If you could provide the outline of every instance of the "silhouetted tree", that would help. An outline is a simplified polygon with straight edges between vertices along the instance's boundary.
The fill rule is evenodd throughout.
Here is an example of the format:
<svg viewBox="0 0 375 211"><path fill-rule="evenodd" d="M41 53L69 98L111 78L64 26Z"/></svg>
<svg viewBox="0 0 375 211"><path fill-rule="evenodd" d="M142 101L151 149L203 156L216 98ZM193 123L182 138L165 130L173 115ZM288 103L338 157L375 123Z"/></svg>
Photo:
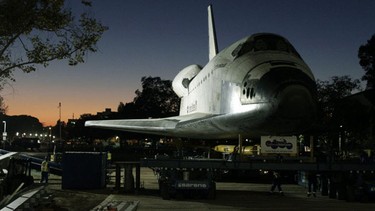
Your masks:
<svg viewBox="0 0 375 211"><path fill-rule="evenodd" d="M28 73L36 70L36 65L43 65L45 68L51 61L65 59L69 60L69 65L74 65L84 62L85 55L89 52L97 52L96 44L104 32L108 29L85 12L81 14L79 18L75 18L70 9L64 7L64 0L2 0L0 3L0 87L2 87L7 80L14 80L12 72L18 69ZM90 1L84 1L83 6L90 6Z"/></svg>
<svg viewBox="0 0 375 211"><path fill-rule="evenodd" d="M121 118L130 119L139 118L138 113L137 115L137 110L135 106L134 102L130 102L125 104L122 102L120 102L120 103L117 110L118 111L118 115L117 117L121 119Z"/></svg>
<svg viewBox="0 0 375 211"><path fill-rule="evenodd" d="M363 75L362 80L367 81L367 84L366 89L370 89L374 88L375 84L375 33L371 38L371 39L367 41L367 44L363 45L361 45L358 51L358 56L360 60L359 62L362 67L365 71L366 72L364 76Z"/></svg>
<svg viewBox="0 0 375 211"><path fill-rule="evenodd" d="M66 139L68 135L66 134L68 133L67 130L67 126L65 122L63 121L57 120L55 126L52 127L52 135L55 136L55 139L59 139L60 137L60 131L61 133L61 139ZM61 127L61 132L60 130Z"/></svg>
<svg viewBox="0 0 375 211"><path fill-rule="evenodd" d="M174 92L172 88L172 82L169 80L163 80L159 77L142 77L141 81L142 83L142 91L138 90L135 91L136 95L132 103L123 104L120 103L118 110L124 116L132 118L150 118L148 117L157 118L178 115L179 110L180 100L178 96Z"/></svg>
<svg viewBox="0 0 375 211"><path fill-rule="evenodd" d="M371 89L344 98L337 103L335 109L335 113L334 118L340 123L341 127L341 135L343 142L347 143L346 148L351 150L355 149L372 148L374 149L375 145L373 137L375 133L375 90Z"/></svg>
<svg viewBox="0 0 375 211"><path fill-rule="evenodd" d="M43 65L45 68L51 61L65 59L69 60L69 65L74 65L84 62L85 55L89 52L97 52L96 44L104 32L108 29L87 13L82 13L79 19L75 18L69 8L64 8L64 0L56 0L52 1L46 0L2 0L0 3L0 90L8 80L16 81L13 77L13 72L18 69L28 73L36 70L36 65ZM0 113L5 113L6 107L1 97L0 106ZM81 1L84 6L91 6L91 1Z"/></svg>
<svg viewBox="0 0 375 211"><path fill-rule="evenodd" d="M43 124L38 121L40 120L36 118L31 116L25 115L8 116L3 114L0 114L0 122L2 125L2 121L6 121L7 126L8 138L10 138L14 136L17 132L22 133L26 133L28 136L31 132L33 134L37 133L41 133L43 130Z"/></svg>
<svg viewBox="0 0 375 211"><path fill-rule="evenodd" d="M342 120L335 115L337 105L340 101L342 99L356 92L361 91L360 80L356 79L353 79L348 76L333 76L329 80L325 81L317 80L318 105L319 111L319 128L320 126L319 135L320 145L327 150L332 151L335 146L337 146L340 132L343 129L339 126L342 125Z"/></svg>
<svg viewBox="0 0 375 211"><path fill-rule="evenodd" d="M331 80L323 81L318 79L316 83L317 84L318 102L319 108L321 112L322 118L326 119L332 117L334 111L335 105L339 100L356 92L361 91L360 81L357 79L353 79L348 76L334 76L329 79Z"/></svg>
<svg viewBox="0 0 375 211"><path fill-rule="evenodd" d="M8 107L6 106L4 100L2 96L0 96L0 114L6 114L7 112Z"/></svg>

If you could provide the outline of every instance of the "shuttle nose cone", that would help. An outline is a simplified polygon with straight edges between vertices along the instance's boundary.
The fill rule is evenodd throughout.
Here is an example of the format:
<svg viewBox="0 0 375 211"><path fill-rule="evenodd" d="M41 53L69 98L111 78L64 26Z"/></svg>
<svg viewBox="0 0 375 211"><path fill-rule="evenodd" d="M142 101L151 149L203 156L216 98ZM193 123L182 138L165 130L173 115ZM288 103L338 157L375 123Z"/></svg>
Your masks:
<svg viewBox="0 0 375 211"><path fill-rule="evenodd" d="M278 102L278 113L282 118L286 118L292 120L304 120L304 122L309 122L315 119L316 113L316 105L311 95L311 93L306 87L301 85L296 84L294 85L290 85L281 90L277 96Z"/></svg>
<svg viewBox="0 0 375 211"><path fill-rule="evenodd" d="M264 90L262 94L274 102L274 112L269 117L269 127L280 133L290 134L302 132L309 128L316 119L317 110L315 81L313 80L301 70L294 68L285 67L281 68L275 68L273 69L263 76L259 83L259 88Z"/></svg>

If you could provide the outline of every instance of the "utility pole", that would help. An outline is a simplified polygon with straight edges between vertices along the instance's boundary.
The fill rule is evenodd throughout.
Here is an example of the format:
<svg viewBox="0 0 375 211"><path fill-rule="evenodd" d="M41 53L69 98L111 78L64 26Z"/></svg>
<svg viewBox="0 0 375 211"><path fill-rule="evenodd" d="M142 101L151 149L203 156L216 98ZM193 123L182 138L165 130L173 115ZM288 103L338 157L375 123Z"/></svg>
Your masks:
<svg viewBox="0 0 375 211"><path fill-rule="evenodd" d="M61 126L62 128L61 123L61 102L59 102L59 107L58 105L59 111L59 138L61 142Z"/></svg>

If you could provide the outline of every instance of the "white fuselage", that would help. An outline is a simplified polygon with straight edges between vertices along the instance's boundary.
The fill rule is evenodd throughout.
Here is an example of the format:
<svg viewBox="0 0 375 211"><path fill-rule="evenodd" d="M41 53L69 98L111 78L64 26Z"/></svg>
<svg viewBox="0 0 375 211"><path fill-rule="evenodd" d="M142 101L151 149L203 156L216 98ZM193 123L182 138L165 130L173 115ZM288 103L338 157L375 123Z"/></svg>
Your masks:
<svg viewBox="0 0 375 211"><path fill-rule="evenodd" d="M278 51L268 52L261 52L249 53L235 60L230 54L235 48L249 38L248 37L235 43L231 46L224 50L210 61L191 81L187 89L187 95L181 98L180 116L193 113L200 113L223 114L243 112L253 108L253 106L241 103L241 84L247 74L251 73L251 79L258 80L264 75L270 71L271 62L280 62L280 66L288 66L289 63L293 63L295 68L297 66L301 71L313 80L315 80L311 71L305 63L299 58L288 53ZM265 103L269 103L273 100L263 98L255 101L251 104ZM285 64L279 61L287 61Z"/></svg>
<svg viewBox="0 0 375 211"><path fill-rule="evenodd" d="M212 116L221 117L220 121L229 121L220 123L211 119L207 122L201 121L200 128L207 126L206 131L212 132L211 129L216 128L222 131L221 135L226 136L229 132L233 136L232 132L244 134L258 134L259 128L265 128L260 134L274 135L269 129L264 127L265 121L269 121L271 117L279 122L272 124L285 124L280 120L283 113L279 114L278 105L283 99L277 94L287 87L293 87L291 93L297 96L292 103L296 105L300 103L304 107L309 109L302 108L302 112L310 112L311 114L299 113L296 118L311 118L315 108L314 103L315 91L313 85L315 80L310 70L291 45L283 38L277 35L269 34L258 34L242 39L222 51L217 55L202 69L198 72L195 68L194 77L190 73L188 86L182 87L185 88L184 92L175 91L181 98L180 116L198 113L212 114ZM280 48L283 50L251 50L240 55L233 54L243 45L248 45L253 44L256 39L263 36L272 41L271 38L285 42L289 49L285 50L286 47ZM181 71L181 75L177 75L173 82L174 90L178 90L178 84L184 77L189 70ZM300 120L292 117L293 121L297 124L301 124ZM274 134L282 134L285 132L276 129ZM302 98L293 91L302 92ZM283 76L278 78L278 70ZM250 120L250 122L236 122L246 120ZM249 88L249 83L255 83ZM267 75L276 75L271 77ZM271 82L270 86L266 84ZM288 117L284 120L288 121ZM289 130L285 133L290 133Z"/></svg>

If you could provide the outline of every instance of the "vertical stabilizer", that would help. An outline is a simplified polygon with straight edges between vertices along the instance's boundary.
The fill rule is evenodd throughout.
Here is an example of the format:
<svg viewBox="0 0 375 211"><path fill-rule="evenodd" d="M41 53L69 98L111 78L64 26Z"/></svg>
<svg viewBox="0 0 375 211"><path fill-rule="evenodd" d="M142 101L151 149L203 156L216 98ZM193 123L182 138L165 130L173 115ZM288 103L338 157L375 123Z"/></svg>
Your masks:
<svg viewBox="0 0 375 211"><path fill-rule="evenodd" d="M216 35L214 19L212 9L212 5L209 5L208 8L208 21L209 45L209 60L216 56L217 52L218 52Z"/></svg>

